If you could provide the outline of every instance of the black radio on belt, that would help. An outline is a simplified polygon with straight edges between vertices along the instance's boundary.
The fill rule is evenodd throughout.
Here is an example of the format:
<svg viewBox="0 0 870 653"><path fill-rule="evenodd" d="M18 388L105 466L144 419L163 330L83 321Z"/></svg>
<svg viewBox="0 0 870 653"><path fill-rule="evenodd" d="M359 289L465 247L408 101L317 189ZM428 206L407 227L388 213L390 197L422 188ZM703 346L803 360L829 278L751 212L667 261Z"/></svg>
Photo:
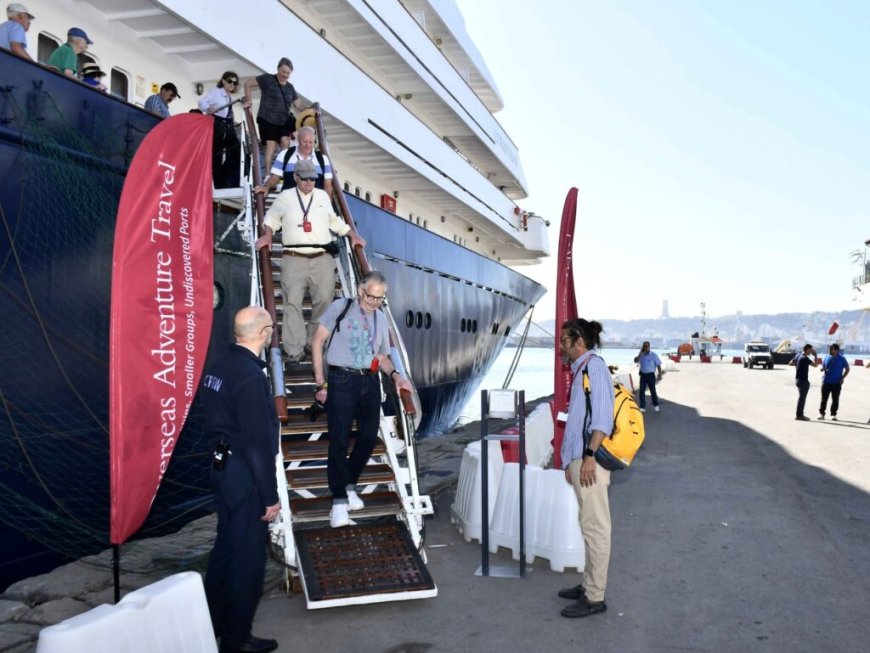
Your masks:
<svg viewBox="0 0 870 653"><path fill-rule="evenodd" d="M222 440L217 443L213 452L213 468L218 471L223 470L226 464L227 458L229 457L230 453L228 445Z"/></svg>

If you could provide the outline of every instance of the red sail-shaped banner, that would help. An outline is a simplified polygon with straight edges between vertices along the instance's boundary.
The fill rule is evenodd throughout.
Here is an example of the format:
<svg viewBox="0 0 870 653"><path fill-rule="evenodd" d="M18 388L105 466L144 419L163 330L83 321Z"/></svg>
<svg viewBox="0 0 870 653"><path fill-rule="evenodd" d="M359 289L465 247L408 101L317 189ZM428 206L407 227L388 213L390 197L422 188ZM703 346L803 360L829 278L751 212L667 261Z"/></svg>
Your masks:
<svg viewBox="0 0 870 653"><path fill-rule="evenodd" d="M192 403L205 361L211 329L213 304L213 247L211 162L213 119L191 113L164 120L149 133L137 151L127 175L120 202L115 233L111 298L110 373L111 543L120 544L138 530L147 516Z"/></svg>
<svg viewBox="0 0 870 653"><path fill-rule="evenodd" d="M556 418L560 412L567 412L571 382L571 367L562 362L560 345L561 325L567 320L578 317L573 270L573 245L577 204L578 189L572 187L567 194L562 213L558 251L558 273L556 285L556 333L554 371L554 402L553 407L555 423L553 444L554 448L553 467L561 470L561 446L564 435L565 423Z"/></svg>

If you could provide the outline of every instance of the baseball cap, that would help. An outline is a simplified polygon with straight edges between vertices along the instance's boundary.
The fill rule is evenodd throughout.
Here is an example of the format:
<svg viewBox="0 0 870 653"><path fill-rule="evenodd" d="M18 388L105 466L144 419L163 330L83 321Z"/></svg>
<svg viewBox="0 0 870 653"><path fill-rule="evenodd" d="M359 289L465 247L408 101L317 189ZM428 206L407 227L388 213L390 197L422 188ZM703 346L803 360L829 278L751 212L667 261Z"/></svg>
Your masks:
<svg viewBox="0 0 870 653"><path fill-rule="evenodd" d="M22 13L27 14L30 20L34 20L35 16L31 14L23 4L17 3L12 3L7 6L7 17L11 17Z"/></svg>
<svg viewBox="0 0 870 653"><path fill-rule="evenodd" d="M68 30L67 37L77 37L85 39L88 44L93 44L93 41L91 41L84 30L80 28L74 27Z"/></svg>
<svg viewBox="0 0 870 653"><path fill-rule="evenodd" d="M303 159L297 161L293 172L301 178L314 179L318 176L315 163L309 159Z"/></svg>
<svg viewBox="0 0 870 653"><path fill-rule="evenodd" d="M176 98L180 99L181 97L175 84L171 82L167 82L161 86L161 91L168 90L172 92Z"/></svg>

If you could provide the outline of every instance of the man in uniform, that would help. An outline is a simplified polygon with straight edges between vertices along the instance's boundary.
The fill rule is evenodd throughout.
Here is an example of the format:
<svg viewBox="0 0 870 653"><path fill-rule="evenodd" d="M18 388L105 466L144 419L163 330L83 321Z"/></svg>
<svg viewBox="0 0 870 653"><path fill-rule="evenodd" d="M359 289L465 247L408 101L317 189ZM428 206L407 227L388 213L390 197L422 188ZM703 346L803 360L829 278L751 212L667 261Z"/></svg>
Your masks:
<svg viewBox="0 0 870 653"><path fill-rule="evenodd" d="M282 230L283 254L281 268L281 283L284 305L282 339L284 351L291 363L297 363L303 358L305 349L316 330L320 316L334 298L336 279L336 265L333 257L327 250L333 238L330 232L345 237L350 231L350 226L334 213L329 197L325 191L315 188L316 166L310 159L296 162L294 173L297 186L281 192L266 214L264 234L256 241L257 249L271 245L274 232ZM312 301L312 316L306 332L302 311L303 298L307 289ZM365 246L365 241L355 233L351 235L351 246Z"/></svg>
<svg viewBox="0 0 870 653"><path fill-rule="evenodd" d="M214 630L221 638L220 653L266 653L277 648L277 640L254 637L251 632L255 612L263 590L268 523L278 515L280 506L277 490L276 456L278 452L279 426L269 382L263 371L267 364L259 356L270 339L274 325L266 309L251 306L238 311L234 323L235 342L223 357L215 363L203 378L200 394L205 414L206 431L216 442L212 473L212 481L218 517L216 541L209 560L205 581L205 589Z"/></svg>

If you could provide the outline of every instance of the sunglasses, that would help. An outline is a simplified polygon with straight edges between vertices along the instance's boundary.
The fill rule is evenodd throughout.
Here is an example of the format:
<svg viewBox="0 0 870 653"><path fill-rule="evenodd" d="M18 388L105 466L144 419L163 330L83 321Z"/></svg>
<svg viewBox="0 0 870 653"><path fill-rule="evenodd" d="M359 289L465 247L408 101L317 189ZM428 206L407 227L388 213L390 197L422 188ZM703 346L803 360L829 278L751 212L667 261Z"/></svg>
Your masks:
<svg viewBox="0 0 870 653"><path fill-rule="evenodd" d="M237 79L233 79L231 80L225 80L226 85L227 84L231 84L236 85L238 84L238 80Z"/></svg>
<svg viewBox="0 0 870 653"><path fill-rule="evenodd" d="M301 176L299 177L300 181L316 181L317 177Z"/></svg>

